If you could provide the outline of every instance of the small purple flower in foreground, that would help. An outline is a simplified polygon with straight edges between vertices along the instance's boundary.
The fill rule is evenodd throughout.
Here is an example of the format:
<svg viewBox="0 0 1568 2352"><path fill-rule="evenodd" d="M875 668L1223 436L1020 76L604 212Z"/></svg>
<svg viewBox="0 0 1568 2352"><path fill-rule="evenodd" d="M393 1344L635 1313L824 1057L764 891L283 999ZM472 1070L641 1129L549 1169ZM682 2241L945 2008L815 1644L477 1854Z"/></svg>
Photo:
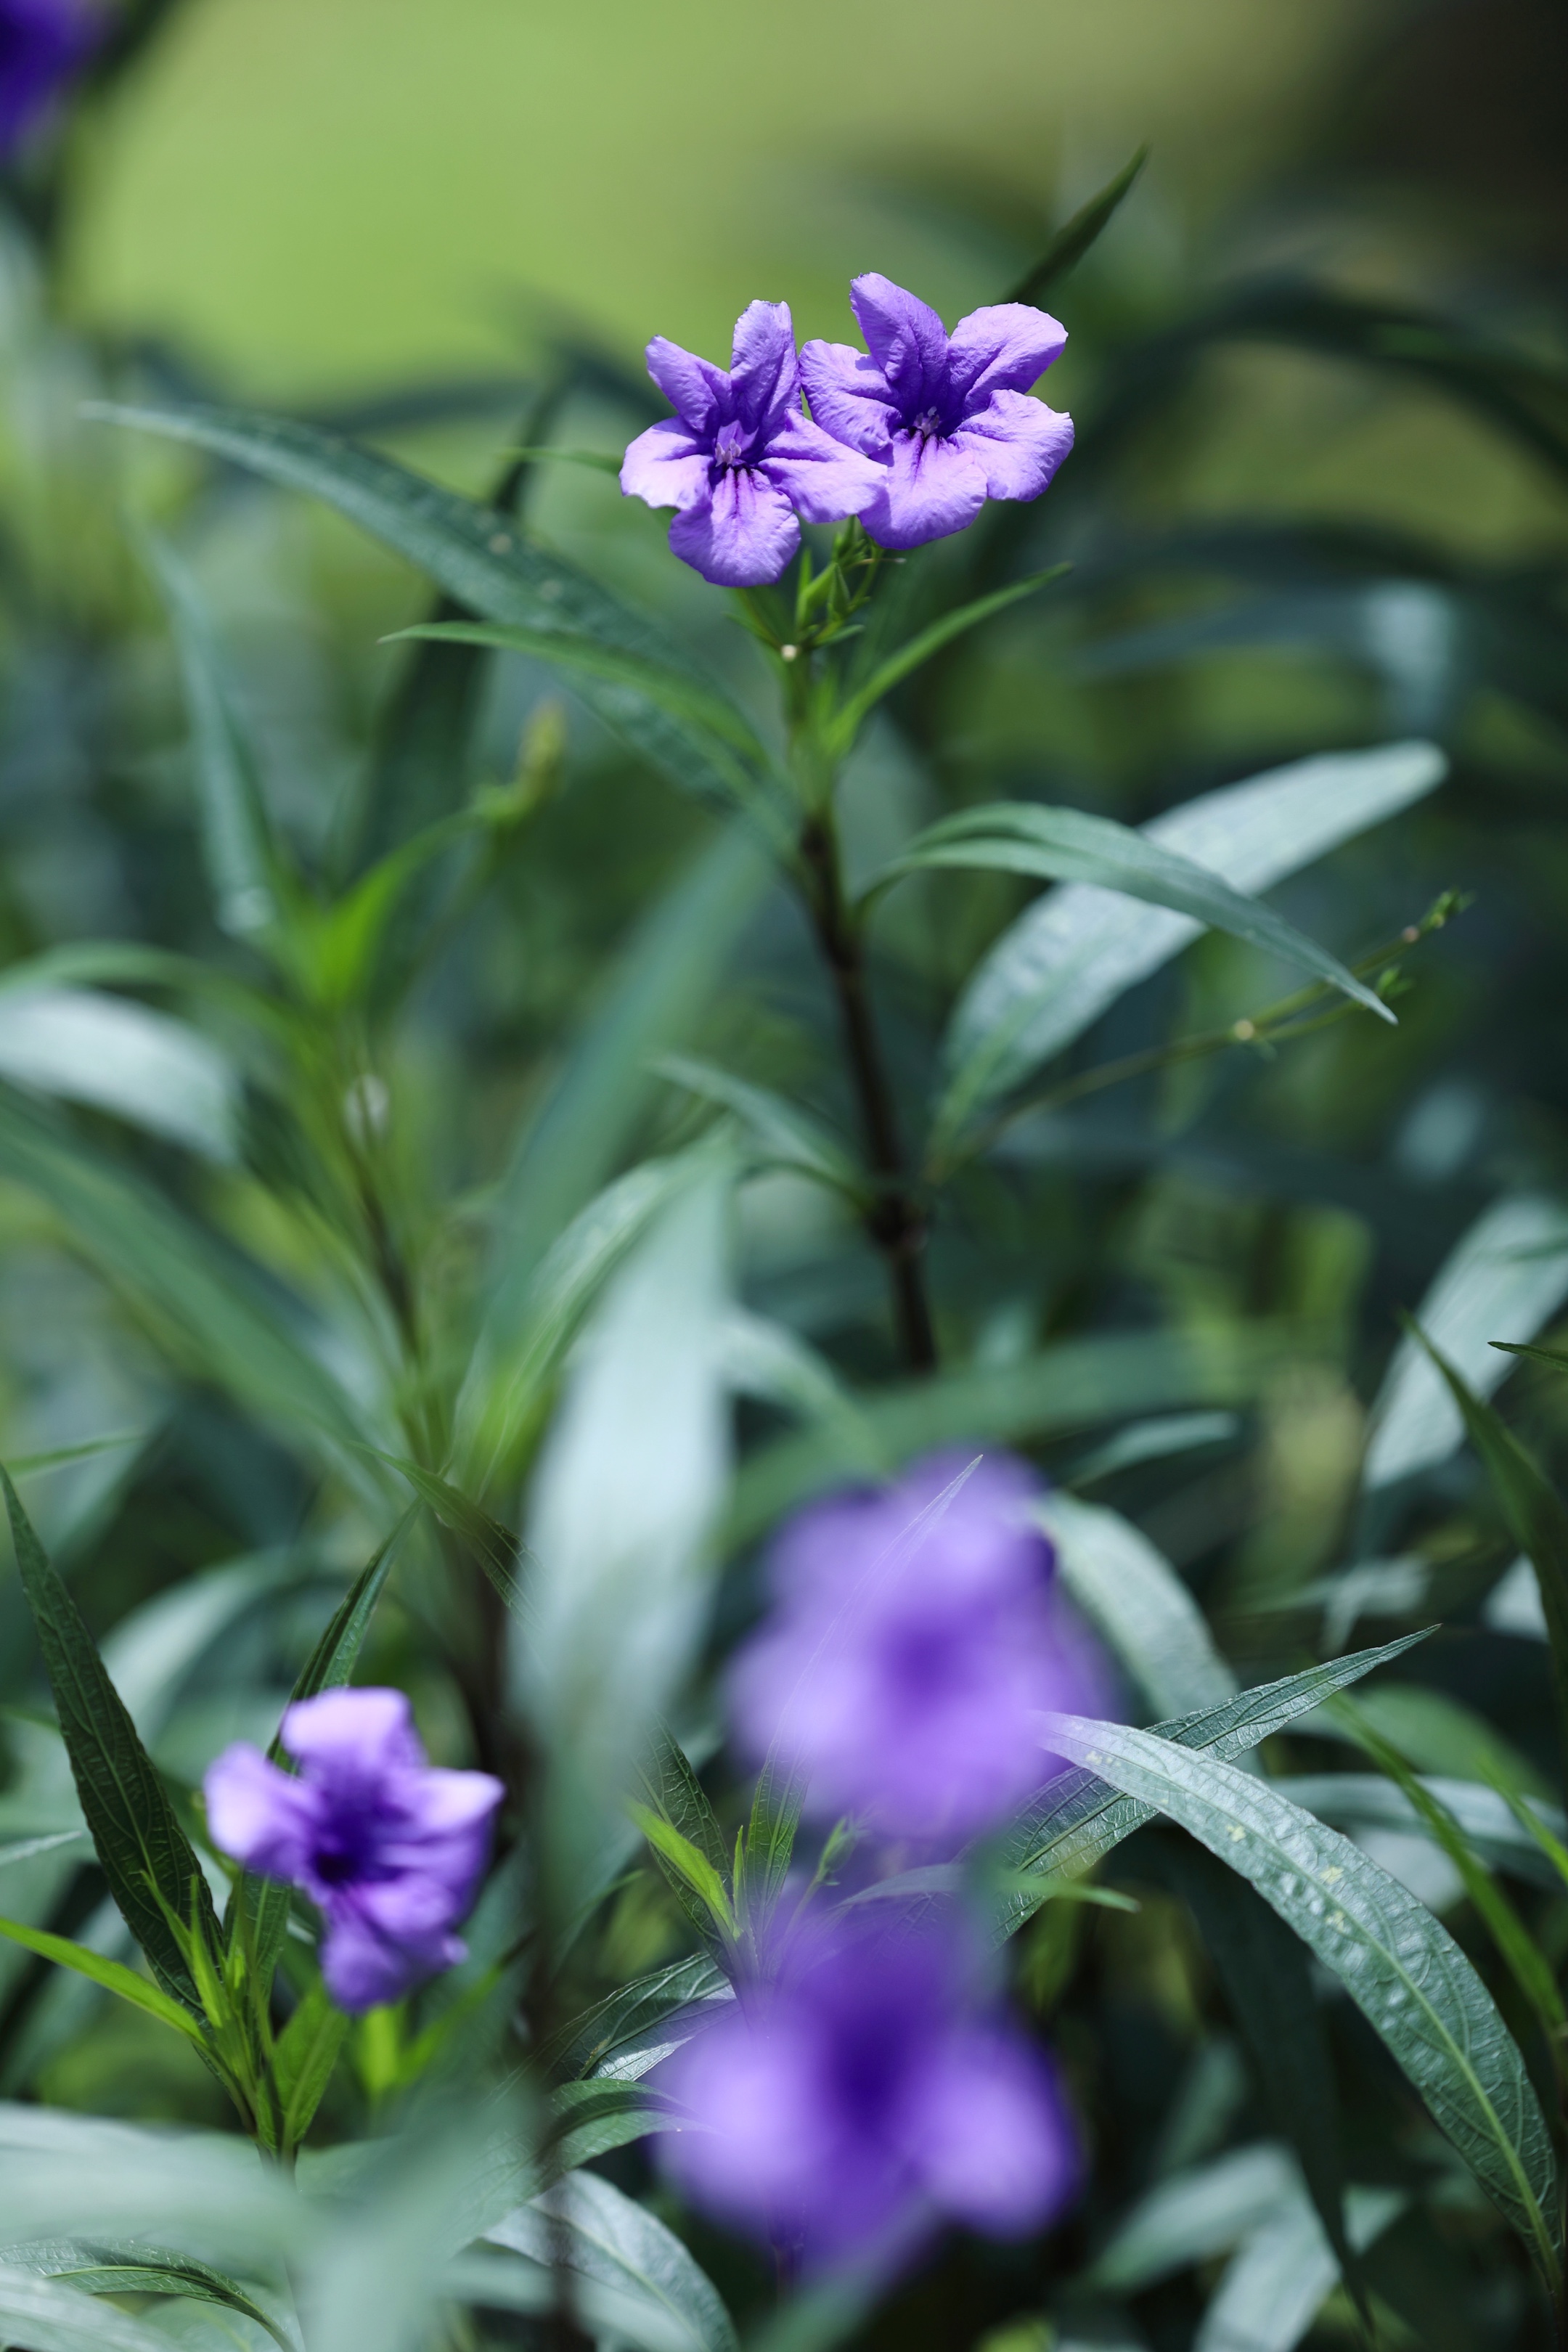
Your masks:
<svg viewBox="0 0 1568 2352"><path fill-rule="evenodd" d="M89 56L97 37L94 21L76 0L0 0L0 159L8 158L44 118Z"/></svg>
<svg viewBox="0 0 1568 2352"><path fill-rule="evenodd" d="M233 1745L210 1766L205 1783L208 1825L216 1845L250 1870L300 1886L321 1910L326 1927L321 1957L326 1987L339 2008L353 2013L400 1999L417 1981L464 1958L467 1948L451 1931L470 1908L489 1847L492 1816L505 1790L489 1774L429 1768L404 1694L389 1689L331 1690L290 1706L284 1717L281 1741L301 1767L298 1778L286 1773L247 1743Z"/></svg>
<svg viewBox="0 0 1568 2352"><path fill-rule="evenodd" d="M730 373L658 336L647 345L647 371L679 412L676 418L654 425L632 441L619 475L623 491L655 506L679 509L668 535L671 550L714 584L757 587L778 580L799 549L801 518L811 522L838 521L857 513L879 494L879 470L805 416L801 405L799 368L789 307L760 301L751 303L737 323Z"/></svg>
<svg viewBox="0 0 1568 2352"><path fill-rule="evenodd" d="M889 1490L844 1496L804 1511L783 1534L770 1562L775 1611L731 1673L731 1710L743 1744L759 1758L777 1740L810 1778L810 1804L817 1814L854 1813L893 1835L960 1838L992 1825L1059 1768L1045 1757L1032 1717L1037 1709L1103 1712L1103 1676L1088 1634L1053 1587L1054 1551L1028 1511L1038 1485L1026 1465L1007 1456L986 1458L948 1494L963 1457L938 1456L916 1465Z"/></svg>
<svg viewBox="0 0 1568 2352"><path fill-rule="evenodd" d="M689 2043L662 2071L659 2082L691 2112L696 2127L663 2138L662 2159L687 2196L717 2218L798 2250L816 2269L851 2261L890 2266L907 2257L945 2219L1001 2237L1025 2236L1052 2217L1074 2192L1079 2172L1076 2137L1046 2057L975 1996L971 1948L958 1929L876 1934L826 1951L773 1988L755 1990Z"/></svg>
<svg viewBox="0 0 1568 2352"><path fill-rule="evenodd" d="M855 278L850 299L869 352L817 341L805 344L799 362L813 416L833 437L880 462L882 494L860 513L866 530L887 549L906 550L962 530L974 519L987 498L1028 501L1044 491L1073 444L1073 421L1030 396L1030 388L1065 347L1067 332L1052 316L1016 302L980 309L961 320L950 338L937 312L878 273Z"/></svg>

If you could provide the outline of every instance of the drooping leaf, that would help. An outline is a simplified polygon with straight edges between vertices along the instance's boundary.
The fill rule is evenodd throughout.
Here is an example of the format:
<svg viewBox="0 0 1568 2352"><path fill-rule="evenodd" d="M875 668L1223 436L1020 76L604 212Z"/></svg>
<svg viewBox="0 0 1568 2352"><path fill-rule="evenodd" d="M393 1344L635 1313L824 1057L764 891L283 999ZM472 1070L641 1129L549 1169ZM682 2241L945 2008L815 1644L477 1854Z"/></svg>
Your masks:
<svg viewBox="0 0 1568 2352"><path fill-rule="evenodd" d="M466 1542L506 1606L523 1624L529 1622L529 1602L518 1571L527 1555L516 1536L446 1479L405 1456L384 1454L378 1456L398 1471L443 1525Z"/></svg>
<svg viewBox="0 0 1568 2352"><path fill-rule="evenodd" d="M692 1092L733 1112L762 1148L784 1166L803 1170L858 1201L867 1197L866 1179L852 1154L815 1118L781 1095L684 1054L660 1055L656 1065L659 1073Z"/></svg>
<svg viewBox="0 0 1568 2352"><path fill-rule="evenodd" d="M202 448L290 488L321 498L420 569L449 594L489 622L552 635L565 656L574 638L632 656L656 669L706 684L693 664L652 622L626 607L589 578L526 538L511 518L440 488L394 461L343 437L293 420L213 409L161 411L94 404L88 414ZM683 789L733 805L733 761L714 764L714 740L624 680L598 679L578 669L575 688L595 715Z"/></svg>
<svg viewBox="0 0 1568 2352"><path fill-rule="evenodd" d="M1118 997L1168 962L1198 935L1201 926L1187 915L1157 909L1090 883L1069 883L1037 898L1004 933L969 977L942 1045L949 1081L935 1119L938 1140L953 1136L975 1115L1082 1034ZM1312 758L1207 794L1164 813L1142 829L1151 842L1207 867L1237 891L1258 894L1431 792L1447 771L1444 757L1434 746L1418 742Z"/></svg>
<svg viewBox="0 0 1568 2352"><path fill-rule="evenodd" d="M174 635L191 721L195 773L201 812L203 848L218 921L225 929L242 937L265 931L276 920L286 879L249 748L237 717L205 604L185 565L167 543L152 535L144 541L148 561L162 593Z"/></svg>
<svg viewBox="0 0 1568 2352"><path fill-rule="evenodd" d="M1062 1774L1014 1819L998 1841L997 1862L1002 1870L1038 1874L1044 1881L1082 1874L1161 1809L1127 1796L1088 1771ZM1229 1701L1153 1728L1163 1739L1224 1759L1239 1757L1319 1705L1330 1693L1343 1689L1426 1638L1419 1632L1382 1646L1355 1653L1243 1693ZM1040 1898L1024 1893L1010 1895L999 1907L995 1928L1000 1939L1015 1932L1037 1910Z"/></svg>
<svg viewBox="0 0 1568 2352"><path fill-rule="evenodd" d="M652 2306L668 2323L668 2342L682 2352L738 2352L734 2326L716 2290L683 2244L652 2213L601 2177L577 2169L485 2231L487 2241L525 2255L547 2271L561 2266L579 2279L613 2289Z"/></svg>
<svg viewBox="0 0 1568 2352"><path fill-rule="evenodd" d="M29 2352L168 2352L168 2338L154 2328L111 2307L100 2305L77 2289L0 2263L0 2327L9 2344L27 2346Z"/></svg>
<svg viewBox="0 0 1568 2352"><path fill-rule="evenodd" d="M1549 2289L1560 2274L1561 2219L1551 2137L1521 2055L1471 1964L1433 1915L1358 1847L1219 1757L1125 1727L1055 1715L1046 1733L1052 1747L1110 1781L1121 1792L1166 1813L1248 1881L1342 1982L1425 2100L1433 2116L1521 2237Z"/></svg>
<svg viewBox="0 0 1568 2352"><path fill-rule="evenodd" d="M1226 931L1310 973L1391 1023L1395 1018L1380 997L1342 963L1258 900L1237 892L1210 868L1172 851L1141 832L1079 810L1029 803L1002 803L965 809L930 826L868 887L875 893L903 874L934 866L980 867L1092 884L1188 917L1202 925Z"/></svg>
<svg viewBox="0 0 1568 2352"><path fill-rule="evenodd" d="M1067 1589L1137 1683L1154 1715L1169 1717L1223 1703L1237 1693L1236 1676L1215 1646L1201 1611L1173 1567L1135 1527L1112 1510L1084 1503L1058 1490L1046 1496L1037 1513L1056 1549L1059 1573Z"/></svg>
<svg viewBox="0 0 1568 2352"><path fill-rule="evenodd" d="M65 1937L0 1917L0 1935L24 1948L94 1982L153 2018L199 2042L204 2039L201 2026L189 2007L121 1964Z"/></svg>
<svg viewBox="0 0 1568 2352"><path fill-rule="evenodd" d="M57 988L5 992L4 1017L0 1022L0 1074L16 1085L102 1109L221 1163L235 1158L237 1087L236 1073L217 1047L190 1025L132 1000L86 989Z"/></svg>
<svg viewBox="0 0 1568 2352"><path fill-rule="evenodd" d="M1101 2293L1131 2295L1191 2264L1228 2250L1301 2192L1299 2170L1289 2152L1279 2143L1265 2141L1243 2147L1158 2183L1123 2218L1090 2265L1087 2282Z"/></svg>
<svg viewBox="0 0 1568 2352"><path fill-rule="evenodd" d="M290 2337L244 2284L193 2256L169 2252L152 2244L125 2242L102 2243L58 2240L36 2242L5 2249L5 2267L54 2280L91 2295L152 2294L178 2297L234 2310L264 2329L287 2352L294 2352Z"/></svg>
<svg viewBox="0 0 1568 2352"><path fill-rule="evenodd" d="M1536 1332L1568 1296L1568 1205L1543 1195L1517 1193L1498 1201L1468 1229L1442 1265L1415 1313L1416 1330L1407 1331L1394 1353L1373 1405L1363 1481L1374 1491L1441 1462L1458 1447L1466 1428L1462 1409L1432 1349L1447 1359L1479 1402L1490 1397L1512 1369L1510 1358L1489 1345L1500 1330Z"/></svg>
<svg viewBox="0 0 1568 2352"><path fill-rule="evenodd" d="M47 1558L5 1472L0 1472L17 1564L35 1623L81 1808L110 1889L164 1991L198 2021L203 2013L196 1985L169 1919L192 1921L216 1949L219 1941L216 1918L199 1861L71 1596Z"/></svg>
<svg viewBox="0 0 1568 2352"><path fill-rule="evenodd" d="M1530 1884L1553 1888L1561 1882L1539 1839L1568 1840L1568 1822L1557 1808L1522 1800L1498 1788L1439 1775L1421 1775L1424 1787L1461 1829L1469 1846L1486 1863ZM1283 1796L1333 1825L1354 1832L1383 1829L1413 1835L1431 1835L1431 1825L1395 1783L1379 1775L1341 1771L1279 1776L1272 1783ZM1521 1815L1533 1826L1524 1827Z"/></svg>
<svg viewBox="0 0 1568 2352"><path fill-rule="evenodd" d="M1117 174L1059 228L1045 252L1005 299L1012 302L1038 306L1054 287L1071 271L1100 237L1141 174L1151 151L1142 144Z"/></svg>

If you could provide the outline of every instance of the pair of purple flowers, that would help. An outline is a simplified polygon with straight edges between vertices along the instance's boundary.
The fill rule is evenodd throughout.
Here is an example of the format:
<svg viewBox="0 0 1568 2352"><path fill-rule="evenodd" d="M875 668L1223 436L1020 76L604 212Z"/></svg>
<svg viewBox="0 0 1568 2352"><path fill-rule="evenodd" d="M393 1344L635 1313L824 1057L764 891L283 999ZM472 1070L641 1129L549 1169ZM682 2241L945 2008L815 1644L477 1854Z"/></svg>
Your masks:
<svg viewBox="0 0 1568 2352"><path fill-rule="evenodd" d="M1049 2062L998 2011L977 1940L955 1906L925 1906L923 1920L879 1893L874 1876L829 1927L803 1916L785 1934L777 1971L668 2063L664 2080L701 2128L666 2138L666 2162L685 2191L715 2214L798 2249L810 2263L899 2262L946 2218L1002 2237L1022 2234L1047 2221L1071 2195L1079 2171L1076 2137ZM1048 1775L1034 1717L1045 1707L1100 1712L1105 1696L1098 1659L1053 1585L1054 1554L1030 1514L1037 1485L1025 1465L1004 1459L970 1467L939 1456L881 1493L840 1497L801 1515L772 1557L773 1613L731 1672L731 1712L743 1746L784 1756L808 1779L807 1810L825 1820L848 1811L865 1835L899 1842L889 1860L922 1860L993 1828Z"/></svg>
<svg viewBox="0 0 1568 2352"><path fill-rule="evenodd" d="M1066 331L1051 316L1021 303L985 307L964 317L950 337L935 310L875 272L854 280L850 299L868 350L812 341L797 355L789 306L754 300L738 320L728 373L659 336L647 345L647 370L678 415L641 434L627 448L620 477L623 492L678 511L668 535L672 551L716 585L759 586L779 580L799 548L801 525L858 518L873 541L887 550L908 550L965 528L988 499L1031 500L1046 488L1073 443L1072 420L1030 396L1031 387L1065 348Z"/></svg>
<svg viewBox="0 0 1568 2352"><path fill-rule="evenodd" d="M1044 1707L1100 1713L1105 1701L1098 1659L1054 1586L1054 1557L1031 1512L1037 1485L1025 1465L1005 1459L968 1466L939 1456L886 1491L837 1497L799 1516L774 1548L772 1616L734 1664L730 1698L740 1743L758 1758L770 1750L805 1779L807 1810L821 1821L851 1814L874 1866L859 1895L826 1922L804 1907L772 1935L771 1968L666 2066L664 2080L693 2126L666 2139L668 2167L693 2201L822 2265L850 2260L889 2267L906 2257L946 2218L1005 2237L1041 2226L1072 2194L1079 2168L1075 2134L1049 2062L997 2009L977 1940L955 1906L927 1906L924 1922L878 1892L877 1862L931 1859L994 1827L1048 1775L1034 1717ZM327 1693L289 1709L282 1734L298 1775L241 1744L219 1758L205 1779L208 1823L216 1844L248 1868L301 1887L323 1916L322 1971L334 2001L351 2012L392 2000L464 1955L455 1931L475 1897L502 1787L488 1775L430 1769L401 1693L374 1689Z"/></svg>
<svg viewBox="0 0 1568 2352"><path fill-rule="evenodd" d="M85 64L99 37L95 19L78 0L0 0L0 161L10 157L48 117L65 89Z"/></svg>

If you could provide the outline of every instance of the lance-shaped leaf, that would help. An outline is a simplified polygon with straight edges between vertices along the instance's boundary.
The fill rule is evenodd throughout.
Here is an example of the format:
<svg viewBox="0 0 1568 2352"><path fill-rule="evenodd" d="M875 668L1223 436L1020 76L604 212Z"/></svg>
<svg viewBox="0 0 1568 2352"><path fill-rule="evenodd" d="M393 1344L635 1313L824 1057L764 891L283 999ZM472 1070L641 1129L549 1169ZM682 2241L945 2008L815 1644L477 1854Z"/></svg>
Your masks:
<svg viewBox="0 0 1568 2352"><path fill-rule="evenodd" d="M1100 237L1141 174L1151 150L1142 144L1116 175L1062 226L1043 254L1006 298L1011 302L1038 306L1053 287L1071 271Z"/></svg>
<svg viewBox="0 0 1568 2352"><path fill-rule="evenodd" d="M651 2212L599 2177L578 2169L486 2231L487 2242L521 2253L546 2270L563 2268L578 2279L615 2290L648 2307L663 2321L658 2352L668 2344L674 2352L738 2352L734 2326L717 2291L680 2241Z"/></svg>
<svg viewBox="0 0 1568 2352"><path fill-rule="evenodd" d="M976 968L961 995L942 1049L950 1080L936 1118L939 1139L952 1137L973 1116L1078 1038L1123 993L1171 961L1200 933L1193 918L1148 907L1090 883L1068 883L1037 898L1006 929ZM1313 758L1200 796L1163 814L1142 829L1151 842L1208 867L1237 891L1257 894L1432 791L1446 771L1442 753L1430 745L1417 742Z"/></svg>
<svg viewBox="0 0 1568 2352"><path fill-rule="evenodd" d="M1415 1329L1407 1330L1393 1357L1373 1406L1363 1477L1367 1488L1377 1490L1443 1461L1459 1446L1465 1429L1463 1411L1432 1349L1437 1350L1479 1402L1489 1399L1513 1369L1510 1356L1489 1346L1494 1334L1503 1330L1534 1335L1568 1295L1568 1204L1544 1194L1515 1193L1494 1202L1460 1238L1440 1267L1415 1312Z"/></svg>
<svg viewBox="0 0 1568 2352"><path fill-rule="evenodd" d="M941 820L921 835L870 886L868 897L888 887L903 874L931 867L975 867L1096 884L1230 933L1328 982L1391 1024L1395 1017L1378 995L1342 963L1258 900L1241 895L1210 869L1154 842L1148 835L1077 809L1026 803L1005 803L970 808Z"/></svg>
<svg viewBox="0 0 1568 2352"><path fill-rule="evenodd" d="M235 1158L237 1075L218 1047L191 1025L130 999L83 988L6 989L0 1029L0 1074L19 1086L104 1110L221 1163Z"/></svg>
<svg viewBox="0 0 1568 2352"><path fill-rule="evenodd" d="M1414 1326L1415 1333L1445 1383L1493 1486L1511 1533L1535 1569L1548 1631L1560 1724L1568 1746L1568 1509L1531 1454L1491 1406L1477 1397L1447 1358Z"/></svg>
<svg viewBox="0 0 1568 2352"><path fill-rule="evenodd" d="M216 1918L201 1865L157 1772L105 1667L73 1599L45 1554L7 1475L0 1469L17 1564L33 1618L81 1808L111 1894L164 1990L199 2020L203 2011L198 1990L171 1921L192 1921L215 1950L219 1941Z"/></svg>
<svg viewBox="0 0 1568 2352"><path fill-rule="evenodd" d="M161 411L94 404L88 414L193 446L288 487L320 497L400 554L485 621L552 635L568 658L574 637L617 652L689 684L709 687L699 669L660 630L569 564L524 538L511 517L443 488L392 460L342 436L293 420L213 409ZM595 677L579 667L573 672L576 691L595 715L679 786L731 806L735 803L737 758L710 730L699 728L622 677Z"/></svg>
<svg viewBox="0 0 1568 2352"><path fill-rule="evenodd" d="M177 2297L234 2310L264 2329L287 2352L294 2352L292 2339L244 2284L193 2256L168 2252L155 2246L137 2242L27 2241L5 2250L5 2267L55 2281L91 2295L153 2294Z"/></svg>
<svg viewBox="0 0 1568 2352"><path fill-rule="evenodd" d="M1023 581L988 593L939 617L880 663L867 679L853 690L833 716L826 731L826 746L831 758L846 758L870 712L901 682L949 644L1002 611L1065 574L1069 566L1059 564Z"/></svg>
<svg viewBox="0 0 1568 2352"><path fill-rule="evenodd" d="M1129 1797L1092 1773L1080 1771L1059 1776L1007 1827L998 1843L998 1862L1003 1871L1038 1874L1043 1881L1082 1874L1156 1813L1160 1808ZM1165 1740L1226 1759L1244 1754L1320 1704L1330 1694L1348 1686L1426 1637L1423 1631L1383 1646L1356 1653L1243 1693L1232 1700L1153 1728ZM1005 1938L1030 1918L1046 1896L1045 1887L1037 1896L1026 1890L1007 1895L997 1915L997 1937Z"/></svg>
<svg viewBox="0 0 1568 2352"><path fill-rule="evenodd" d="M159 1987L149 1983L132 1969L68 1937L0 1917L0 1935L17 1946L94 1982L147 2014L199 2042L204 2040L202 2028L186 2006Z"/></svg>
<svg viewBox="0 0 1568 2352"><path fill-rule="evenodd" d="M1431 1913L1358 1847L1235 1766L1149 1733L1076 1717L1045 1717L1042 1731L1053 1748L1103 1777L1124 1794L1167 1814L1247 1881L1342 1983L1421 2095L1438 2124L1518 2232L1547 2286L1554 2292L1560 2277L1561 2221L1556 2169L1549 2129L1521 2054L1476 1969Z"/></svg>
<svg viewBox="0 0 1568 2352"><path fill-rule="evenodd" d="M637 1774L649 1804L635 1811L668 1885L704 1941L712 1944L719 1930L734 1932L726 1889L731 1859L721 1827L688 1758L666 1725L658 1723Z"/></svg>
<svg viewBox="0 0 1568 2352"><path fill-rule="evenodd" d="M542 2053L542 2063L549 2069L571 2075L634 2080L687 2038L685 2032L673 2030L661 2040L661 2028L695 2004L731 1999L730 1984L710 1957L705 1953L684 1958L616 1990L560 2031Z"/></svg>
<svg viewBox="0 0 1568 2352"><path fill-rule="evenodd" d="M1174 1715L1225 1702L1236 1695L1237 1677L1217 1649L1196 1601L1175 1570L1142 1532L1115 1512L1056 1491L1040 1502L1037 1515L1056 1548L1061 1580L1137 1683L1154 1714Z"/></svg>
<svg viewBox="0 0 1568 2352"><path fill-rule="evenodd" d="M0 2328L7 2344L29 2347L29 2352L168 2352L169 2338L162 2331L111 2307L100 2305L75 2288L0 2262Z"/></svg>
<svg viewBox="0 0 1568 2352"><path fill-rule="evenodd" d="M281 2119L281 2145L286 2152L295 2149L303 2138L328 2087L349 2028L350 2019L333 2006L322 1984L317 1980L302 1997L277 2042L273 2059L273 2082Z"/></svg>
<svg viewBox="0 0 1568 2352"><path fill-rule="evenodd" d="M1343 2258L1328 2241L1317 2215L1300 2196L1289 2200L1247 2237L1226 2271L1194 2341L1193 2352L1295 2352L1343 2270ZM1357 2188L1346 2199L1349 2239L1358 2254L1369 2248L1406 2206L1408 2200L1399 2189Z"/></svg>

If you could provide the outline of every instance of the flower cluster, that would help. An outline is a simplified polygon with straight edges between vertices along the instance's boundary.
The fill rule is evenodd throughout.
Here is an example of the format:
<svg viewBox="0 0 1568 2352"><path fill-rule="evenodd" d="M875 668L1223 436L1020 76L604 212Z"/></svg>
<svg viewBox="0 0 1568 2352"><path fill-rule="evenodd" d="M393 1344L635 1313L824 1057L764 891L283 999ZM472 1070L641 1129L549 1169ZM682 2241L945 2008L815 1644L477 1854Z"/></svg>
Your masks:
<svg viewBox="0 0 1568 2352"><path fill-rule="evenodd" d="M0 161L11 157L43 121L91 52L96 36L94 22L78 0L0 0Z"/></svg>
<svg viewBox="0 0 1568 2352"><path fill-rule="evenodd" d="M946 2217L1003 2237L1028 2231L1059 2210L1078 2180L1077 2140L1048 2062L999 2014L966 1921L952 1905L903 1902L878 1875L879 1834L882 1871L989 1831L1051 1773L1033 1717L1041 1707L1100 1712L1105 1675L1089 1637L1054 1587L1054 1556L1030 1509L1037 1488L1026 1465L1005 1458L973 1465L934 1456L885 1491L843 1496L804 1512L784 1534L771 1560L774 1611L731 1670L731 1708L742 1745L798 1772L818 1818L852 1814L873 1873L828 1934L803 1912L785 1931L767 1983L742 1986L740 2002L670 2062L665 2079L700 2127L666 2142L666 2163L694 2200L821 2263L897 2262Z"/></svg>
<svg viewBox="0 0 1568 2352"><path fill-rule="evenodd" d="M788 306L753 301L738 321L729 373L659 337L647 347L649 373L678 415L641 434L628 447L620 476L623 492L678 511L669 533L671 549L714 583L752 587L778 580L800 546L800 523L859 520L879 546L904 551L965 528L988 498L1027 501L1046 488L1073 443L1073 422L1029 395L1032 385L1065 348L1066 331L1047 314L1018 303L983 307L962 320L950 337L935 310L874 272L855 279L850 299L868 349L810 341L797 356Z"/></svg>
<svg viewBox="0 0 1568 2352"><path fill-rule="evenodd" d="M321 1958L327 1989L339 2008L353 2013L400 1999L417 1981L462 1959L467 1949L452 1931L469 1909L489 1852L493 1815L505 1791L489 1774L429 1768L404 1694L392 1689L331 1690L288 1708L281 1740L301 1769L291 1776L245 1742L230 1747L208 1769L205 1783L208 1825L216 1846L251 1871L297 1885L315 1903L326 1926Z"/></svg>

